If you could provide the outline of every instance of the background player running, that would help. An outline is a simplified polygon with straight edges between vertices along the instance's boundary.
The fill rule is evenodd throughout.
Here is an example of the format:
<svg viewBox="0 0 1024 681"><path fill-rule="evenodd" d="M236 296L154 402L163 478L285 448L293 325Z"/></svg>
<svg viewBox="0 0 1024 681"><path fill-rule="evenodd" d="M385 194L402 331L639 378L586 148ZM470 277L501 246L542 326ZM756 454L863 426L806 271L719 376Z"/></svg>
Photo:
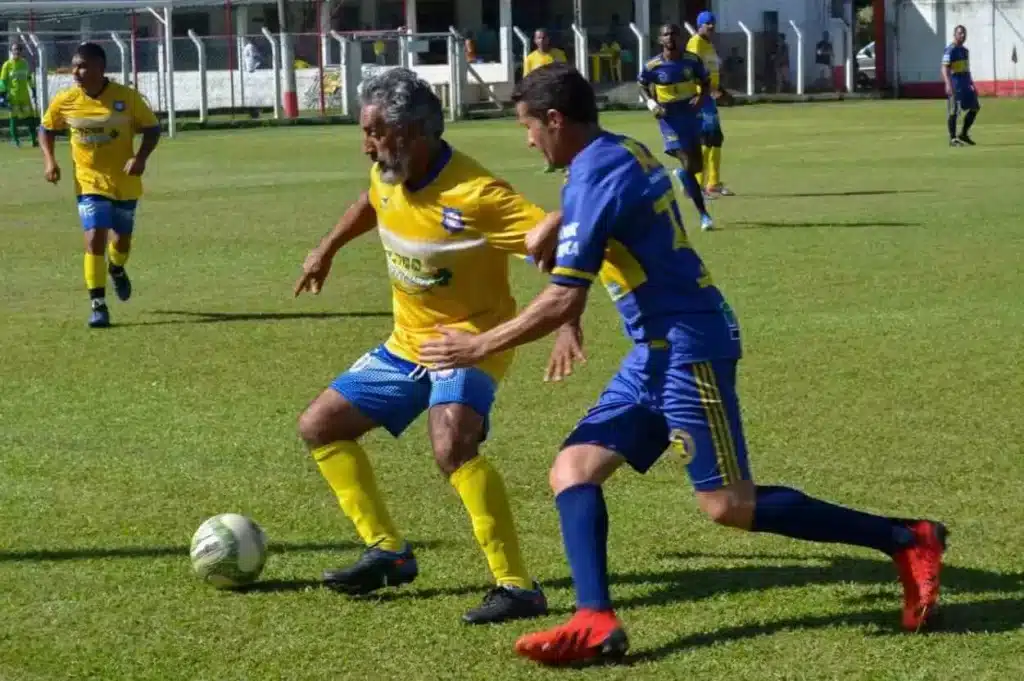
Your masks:
<svg viewBox="0 0 1024 681"><path fill-rule="evenodd" d="M519 639L518 653L544 663L563 664L626 651L627 639L610 600L607 563L608 517L601 486L623 463L645 473L669 447L683 456L701 509L714 521L731 527L813 541L842 543L878 549L893 558L904 588L903 626L916 630L937 605L945 528L937 522L877 516L827 503L788 487L755 485L749 468L736 388L737 363L741 353L739 324L688 240L665 169L637 141L601 130L592 87L574 70L553 65L524 78L513 93L519 119L528 131L528 141L558 165L570 165L562 197L563 219L550 285L514 319L476 336L452 329L422 347L421 360L438 369L476 364L488 356L540 338L584 310L589 286L603 262L608 273L602 276L634 346L597 402L567 438L549 473L577 596L577 612L567 624Z"/></svg>
<svg viewBox="0 0 1024 681"><path fill-rule="evenodd" d="M413 581L419 572L412 550L392 520L376 484L371 464L359 441L364 434L381 426L396 438L425 410L436 464L459 495L471 519L474 533L497 583L480 605L464 615L466 622L485 623L546 614L546 599L525 568L503 478L478 449L485 437L497 387L513 358L511 353L496 354L476 365L452 371L428 371L419 358L420 345L441 323L480 333L514 316L516 305L509 286L508 255L526 253L525 236L546 214L464 154L452 149L442 138L444 127L442 105L428 84L408 69L392 69L363 83L361 118L364 151L373 161L369 188L307 259L294 293L320 291L338 251L347 243L377 227L385 253L393 291L394 331L386 342L367 353L317 397L299 419L299 431L346 514L367 546L361 558L348 568L324 571L324 584L347 594L363 594ZM571 333L560 338L572 354L577 338ZM552 360L556 378L564 373L566 362Z"/></svg>
<svg viewBox="0 0 1024 681"><path fill-rule="evenodd" d="M702 100L701 120L703 153L703 185L710 197L719 196L730 196L734 193L725 186L721 179L721 160L724 138L717 103L728 98L727 94L720 86L720 60L711 38L716 28L716 17L711 11L704 11L697 16L697 33L689 39L686 50L698 55L704 63L709 74L712 89L703 92L710 95Z"/></svg>
<svg viewBox="0 0 1024 681"><path fill-rule="evenodd" d="M976 145L969 133L980 109L980 103L970 70L969 51L965 46L967 31L963 25L959 25L954 28L953 42L945 48L942 61L942 72L947 98L947 123L950 146ZM960 134L956 133L958 117L961 111L966 112Z"/></svg>
<svg viewBox="0 0 1024 681"><path fill-rule="evenodd" d="M110 326L110 315L105 299L106 274L111 274L117 296L124 302L130 298L133 289L125 268L130 252L137 203L143 192L142 179L148 159L160 140L160 127L156 117L136 90L105 78L106 54L96 43L82 43L72 59L72 71L77 86L58 93L49 105L42 122L42 147L47 182L58 183L62 176L54 151L56 131L69 130L79 215L85 235L84 275L91 302L90 327L98 328ZM134 151L134 135L141 133L143 138L138 150ZM107 231L115 234L107 250Z"/></svg>
<svg viewBox="0 0 1024 681"><path fill-rule="evenodd" d="M9 58L0 68L0 107L4 100L9 111L9 132L12 144L20 147L20 139L18 131L19 124L25 125L29 131L32 147L38 147L37 131L38 125L37 115L33 100L35 96L35 85L31 67L23 55L23 46L16 42L11 45Z"/></svg>
<svg viewBox="0 0 1024 681"><path fill-rule="evenodd" d="M666 153L678 159L682 167L675 172L682 186L692 200L700 215L702 230L713 229L713 221L707 210L698 176L703 167L701 144L701 91L708 98L709 86L708 73L697 55L680 50L680 28L674 24L665 24L660 29L659 38L662 48L661 54L647 62L639 75L641 97L658 120Z"/></svg>

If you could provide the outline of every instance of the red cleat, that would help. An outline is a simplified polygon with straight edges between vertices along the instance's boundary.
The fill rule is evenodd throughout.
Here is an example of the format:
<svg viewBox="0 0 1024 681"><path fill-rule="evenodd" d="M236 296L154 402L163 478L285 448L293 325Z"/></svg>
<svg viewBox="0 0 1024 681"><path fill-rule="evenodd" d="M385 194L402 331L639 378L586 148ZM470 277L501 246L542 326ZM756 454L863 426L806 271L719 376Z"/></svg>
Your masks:
<svg viewBox="0 0 1024 681"><path fill-rule="evenodd" d="M940 575L942 563L942 555L946 548L947 528L939 522L920 520L908 526L914 535L915 541L912 545L898 552L894 559L904 591L904 602L902 616L902 625L905 630L918 632L937 614L940 591Z"/></svg>
<svg viewBox="0 0 1024 681"><path fill-rule="evenodd" d="M545 665L567 665L600 659L617 659L624 656L628 648L628 641L625 631L612 610L600 611L581 609L565 624L552 629L523 636L516 641L516 652L520 655Z"/></svg>

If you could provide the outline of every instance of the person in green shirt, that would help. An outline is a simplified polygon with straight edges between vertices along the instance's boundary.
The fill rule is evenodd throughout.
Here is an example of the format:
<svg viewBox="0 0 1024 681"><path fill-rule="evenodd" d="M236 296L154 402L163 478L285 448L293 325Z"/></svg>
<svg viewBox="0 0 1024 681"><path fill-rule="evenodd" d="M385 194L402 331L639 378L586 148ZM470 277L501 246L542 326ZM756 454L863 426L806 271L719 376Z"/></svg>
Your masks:
<svg viewBox="0 0 1024 681"><path fill-rule="evenodd" d="M10 50L10 57L0 68L0 99L5 99L10 110L9 127L11 140L15 145L20 146L18 131L19 122L28 126L33 148L38 146L37 129L39 123L33 101L35 93L35 85L31 67L22 54L23 47L18 43L13 43Z"/></svg>

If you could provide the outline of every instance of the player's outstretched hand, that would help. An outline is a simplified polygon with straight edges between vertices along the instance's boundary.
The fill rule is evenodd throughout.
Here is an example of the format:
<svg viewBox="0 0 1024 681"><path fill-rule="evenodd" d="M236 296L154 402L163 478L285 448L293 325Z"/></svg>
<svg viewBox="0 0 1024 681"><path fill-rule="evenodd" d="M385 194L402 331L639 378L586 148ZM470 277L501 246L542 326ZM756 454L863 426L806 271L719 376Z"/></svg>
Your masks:
<svg viewBox="0 0 1024 681"><path fill-rule="evenodd" d="M124 172L130 176L142 176L146 168L146 161L133 155L126 163L124 167Z"/></svg>
<svg viewBox="0 0 1024 681"><path fill-rule="evenodd" d="M297 281L293 291L295 298L304 291L309 291L315 295L320 293L324 282L330 271L333 259L318 249L314 249L307 256L303 264L303 273Z"/></svg>
<svg viewBox="0 0 1024 681"><path fill-rule="evenodd" d="M586 358L583 348L583 332L578 320L574 322L565 324L557 333L555 343L549 358L547 368L544 375L544 382L558 382L572 375L575 363L586 363Z"/></svg>
<svg viewBox="0 0 1024 681"><path fill-rule="evenodd" d="M44 170L44 176L47 182L54 184L59 183L61 178L61 171L59 165L55 164L47 165Z"/></svg>
<svg viewBox="0 0 1024 681"><path fill-rule="evenodd" d="M439 337L425 341L420 347L420 363L432 370L441 370L470 367L478 363L484 356L477 341L479 336L462 331L438 326Z"/></svg>

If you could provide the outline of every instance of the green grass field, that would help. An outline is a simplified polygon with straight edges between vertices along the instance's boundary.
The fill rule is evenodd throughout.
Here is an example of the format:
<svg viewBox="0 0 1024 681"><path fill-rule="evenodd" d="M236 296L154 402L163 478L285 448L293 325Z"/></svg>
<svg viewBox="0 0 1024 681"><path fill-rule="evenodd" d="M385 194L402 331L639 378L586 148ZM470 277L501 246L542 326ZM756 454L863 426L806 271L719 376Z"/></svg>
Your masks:
<svg viewBox="0 0 1024 681"><path fill-rule="evenodd" d="M87 331L79 230L70 184L47 186L35 151L0 148L3 301L0 333L0 679L310 680L591 678L596 679L1003 679L1024 672L1024 493L1023 418L1024 232L1021 228L1024 102L987 101L975 130L978 148L947 149L941 101L750 106L726 111L725 179L740 195L712 204L722 231L691 237L740 316L746 337L741 390L754 469L760 481L792 484L816 495L883 512L938 517L954 531L944 578L945 627L936 634L913 636L898 632L899 588L889 562L867 551L744 534L715 527L700 516L678 461L664 460L646 478L624 471L609 484L613 589L633 643L631 666L552 672L520 660L511 652L516 635L563 620L573 603L546 471L562 437L597 395L627 347L610 302L597 290L585 321L591 361L566 384L540 383L548 342L523 349L499 396L488 454L506 476L529 564L547 588L554 614L542 621L469 629L458 620L488 587L488 575L458 498L434 468L421 419L400 441L373 434L366 443L397 522L417 544L421 576L414 585L376 598L352 600L318 588L319 571L357 558L355 535L295 434L296 415L333 377L390 332L390 298L383 258L372 235L341 253L322 296L293 300L290 290L305 255L365 183L367 170L354 126L194 133L163 143L152 161L131 263L136 298L111 307L115 329ZM264 525L274 545L260 587L245 594L217 592L192 578L187 542L203 518L225 511L246 513ZM458 124L448 137L546 207L556 207L562 178L538 173L541 162L512 121ZM606 115L605 125L657 146L657 130L644 113ZM523 303L544 281L524 264L513 275Z"/></svg>

